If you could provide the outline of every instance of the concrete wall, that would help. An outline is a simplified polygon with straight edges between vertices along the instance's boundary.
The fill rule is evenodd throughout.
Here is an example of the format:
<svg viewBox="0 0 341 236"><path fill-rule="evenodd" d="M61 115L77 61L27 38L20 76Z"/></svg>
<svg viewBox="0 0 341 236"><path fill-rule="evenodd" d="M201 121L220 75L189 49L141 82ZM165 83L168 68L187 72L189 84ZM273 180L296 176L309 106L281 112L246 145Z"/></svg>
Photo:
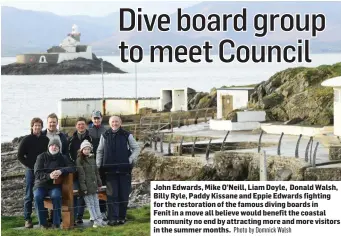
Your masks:
<svg viewBox="0 0 341 236"><path fill-rule="evenodd" d="M232 95L233 97L233 110L237 109L246 108L249 100L249 90L245 90L239 89L241 90L236 89L232 89L230 90L217 90L217 119L222 119L222 96L225 95Z"/></svg>
<svg viewBox="0 0 341 236"><path fill-rule="evenodd" d="M323 128L309 127L308 127L289 125L279 125L265 124L261 124L261 129L265 131L266 133L271 134L280 134L283 132L285 133L283 134L294 135L298 135L302 134L304 136L313 136L323 134L328 132Z"/></svg>
<svg viewBox="0 0 341 236"><path fill-rule="evenodd" d="M193 97L195 92L196 91L190 88L181 88L179 89L161 89L161 95L160 99L159 108L160 111L164 110L164 105L168 103L172 98L172 106L171 111L188 111L188 105L189 99ZM170 91L171 93L171 98L170 95Z"/></svg>
<svg viewBox="0 0 341 236"><path fill-rule="evenodd" d="M99 110L103 113L102 103L102 99L94 99L65 99L58 102L58 114L61 119L66 117L71 118L83 117L90 118L92 110ZM136 110L139 111L139 109L145 107L154 109L158 109L159 105L159 98L139 99L137 109L136 109L135 104L135 99L125 99L113 98L109 98L105 100L105 107L106 115L115 115L113 114L122 115L127 115L136 114Z"/></svg>
<svg viewBox="0 0 341 236"><path fill-rule="evenodd" d="M125 115L138 114L140 108L149 108L156 109L156 111L159 107L159 100L138 100L138 105L136 109L135 103L135 99L122 99L118 100L114 99L107 99L106 102L106 115Z"/></svg>
<svg viewBox="0 0 341 236"><path fill-rule="evenodd" d="M164 107L167 103L172 102L172 90L161 90L160 105L159 110L162 111L164 110Z"/></svg>
<svg viewBox="0 0 341 236"><path fill-rule="evenodd" d="M217 120L211 119L209 122L209 128L212 130L220 130L229 131L227 130L234 131L253 130L261 127L259 122L231 122L231 120Z"/></svg>
<svg viewBox="0 0 341 236"><path fill-rule="evenodd" d="M71 60L82 57L82 58L91 59L92 59L92 49L90 45L89 47L88 45L87 50L86 52L63 53L60 53L59 56L57 64L58 63L59 63L66 60Z"/></svg>
<svg viewBox="0 0 341 236"><path fill-rule="evenodd" d="M335 88L334 91L334 127L334 134L338 136L341 136L341 88Z"/></svg>
<svg viewBox="0 0 341 236"><path fill-rule="evenodd" d="M58 116L60 119L68 117L70 118L74 118L81 117L90 118L91 114L92 111L96 109L101 110L99 111L103 112L102 107L102 100L100 99L95 100L95 99L88 100L84 99L84 100L61 101L58 102Z"/></svg>
<svg viewBox="0 0 341 236"><path fill-rule="evenodd" d="M237 112L237 121L240 122L262 122L266 120L265 118L266 116L266 112L262 111L247 111L243 112Z"/></svg>
<svg viewBox="0 0 341 236"><path fill-rule="evenodd" d="M173 90L173 96L172 94L173 100L172 107L171 111L177 111L181 110L183 111L187 111L187 98L186 94L187 94L185 89L183 90Z"/></svg>
<svg viewBox="0 0 341 236"><path fill-rule="evenodd" d="M57 63L59 59L59 54L57 53L38 53L36 54L25 54L17 55L16 58L16 62L22 64L45 63L48 63L53 64Z"/></svg>

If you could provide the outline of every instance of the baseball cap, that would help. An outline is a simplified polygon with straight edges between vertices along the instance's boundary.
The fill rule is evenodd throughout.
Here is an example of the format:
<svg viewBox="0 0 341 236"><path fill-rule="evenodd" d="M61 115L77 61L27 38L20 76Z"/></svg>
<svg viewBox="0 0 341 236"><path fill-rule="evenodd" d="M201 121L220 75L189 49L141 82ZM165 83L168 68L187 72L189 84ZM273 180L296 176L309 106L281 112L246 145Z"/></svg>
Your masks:
<svg viewBox="0 0 341 236"><path fill-rule="evenodd" d="M100 117L101 119L102 115L101 112L98 110L96 110L92 112L92 117Z"/></svg>

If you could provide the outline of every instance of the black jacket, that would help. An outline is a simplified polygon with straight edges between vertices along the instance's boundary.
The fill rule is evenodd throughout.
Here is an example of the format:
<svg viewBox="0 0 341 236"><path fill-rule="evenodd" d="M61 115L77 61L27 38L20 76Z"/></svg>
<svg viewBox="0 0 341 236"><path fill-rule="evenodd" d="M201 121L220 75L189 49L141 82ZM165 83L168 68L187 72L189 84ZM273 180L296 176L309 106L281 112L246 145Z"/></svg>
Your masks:
<svg viewBox="0 0 341 236"><path fill-rule="evenodd" d="M39 187L43 187L48 189L52 189L57 185L53 184L53 179L50 178L50 173L54 171L55 170L61 170L63 176L69 173L73 173L77 170L76 169L74 165L69 159L69 158L63 155L59 152L58 154L54 155L50 154L48 151L39 155L36 162L34 166L34 173L35 177L34 188L35 189Z"/></svg>
<svg viewBox="0 0 341 236"><path fill-rule="evenodd" d="M35 162L36 162L38 155L46 151L47 151L48 147L49 140L46 136L41 134L39 137L31 133L31 134L24 137L20 143L18 149L18 159L22 164L28 168L33 170Z"/></svg>
<svg viewBox="0 0 341 236"><path fill-rule="evenodd" d="M92 145L92 139L90 135L88 130L86 130L84 138L81 140L78 138L77 131L74 132L72 136L69 140L69 144L68 148L69 156L72 162L75 163L77 158L78 153L77 153L80 148L81 144L85 139L89 141Z"/></svg>

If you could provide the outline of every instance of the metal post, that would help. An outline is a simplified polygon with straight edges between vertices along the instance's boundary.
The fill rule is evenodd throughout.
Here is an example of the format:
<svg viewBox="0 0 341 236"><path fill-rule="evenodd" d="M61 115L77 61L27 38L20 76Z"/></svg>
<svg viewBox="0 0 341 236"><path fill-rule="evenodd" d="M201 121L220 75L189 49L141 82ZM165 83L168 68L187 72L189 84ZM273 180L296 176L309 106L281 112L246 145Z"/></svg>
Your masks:
<svg viewBox="0 0 341 236"><path fill-rule="evenodd" d="M319 142L317 142L315 147L313 159L312 167L316 167L316 161L317 147L318 149Z"/></svg>
<svg viewBox="0 0 341 236"><path fill-rule="evenodd" d="M209 152L210 146L212 139L211 137L207 146L206 153L206 159L208 162L209 156Z"/></svg>
<svg viewBox="0 0 341 236"><path fill-rule="evenodd" d="M174 134L171 134L169 142L168 151L169 156L171 153L171 146L173 135Z"/></svg>
<svg viewBox="0 0 341 236"><path fill-rule="evenodd" d="M284 134L283 132L282 132L280 137L278 145L277 153L280 157L281 153L281 144L282 138Z"/></svg>
<svg viewBox="0 0 341 236"><path fill-rule="evenodd" d="M227 133L228 134L226 134L221 146L221 151L224 151L224 144L230 132L229 130Z"/></svg>
<svg viewBox="0 0 341 236"><path fill-rule="evenodd" d="M258 146L258 153L260 153L261 147L261 139L264 132L262 129L259 139Z"/></svg>
<svg viewBox="0 0 341 236"><path fill-rule="evenodd" d="M104 83L103 68L103 59L101 59L101 66L102 80L102 98L104 101Z"/></svg>
<svg viewBox="0 0 341 236"><path fill-rule="evenodd" d="M136 102L138 100L137 93L137 63L135 63L135 94Z"/></svg>
<svg viewBox="0 0 341 236"><path fill-rule="evenodd" d="M299 144L302 137L302 134L300 134L299 139L298 139L295 151L295 157L298 158L299 156Z"/></svg>
<svg viewBox="0 0 341 236"><path fill-rule="evenodd" d="M182 154L182 148L184 147L182 147L184 139L184 136L182 136L181 141L179 147L179 156L183 155Z"/></svg>
<svg viewBox="0 0 341 236"><path fill-rule="evenodd" d="M267 152L263 151L263 154L259 154L260 160L260 167L259 165L260 173L260 181L267 181L267 160L266 153Z"/></svg>
<svg viewBox="0 0 341 236"><path fill-rule="evenodd" d="M163 145L164 133L162 133L160 143L160 150L162 154L163 152Z"/></svg>
<svg viewBox="0 0 341 236"><path fill-rule="evenodd" d="M313 138L312 136L311 136L308 142L305 153L305 161L308 162L309 160L309 150L310 144Z"/></svg>
<svg viewBox="0 0 341 236"><path fill-rule="evenodd" d="M195 155L195 144L197 140L197 137L195 137L192 147L192 157L196 156Z"/></svg>

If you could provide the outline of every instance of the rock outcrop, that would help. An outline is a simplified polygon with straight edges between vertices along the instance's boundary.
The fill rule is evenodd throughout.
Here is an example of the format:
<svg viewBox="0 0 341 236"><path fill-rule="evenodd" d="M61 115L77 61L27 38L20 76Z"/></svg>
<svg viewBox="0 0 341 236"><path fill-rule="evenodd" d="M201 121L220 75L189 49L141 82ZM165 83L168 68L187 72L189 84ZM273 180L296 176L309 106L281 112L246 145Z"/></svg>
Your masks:
<svg viewBox="0 0 341 236"><path fill-rule="evenodd" d="M217 93L216 88L212 88L214 89L211 89L210 93L204 92L200 92L196 93L192 99L190 99L189 104L189 109L194 110L194 109L211 108L217 107Z"/></svg>
<svg viewBox="0 0 341 236"><path fill-rule="evenodd" d="M267 114L267 119L271 121L293 121L290 123L299 123L305 125L326 125L333 124L333 88L321 87L321 83L326 79L341 75L341 63L337 63L333 65L324 65L314 68L308 68L302 67L286 69L273 75L270 79L259 84L255 87L255 91L251 96L251 100L249 104L249 108L260 109L264 109Z"/></svg>
<svg viewBox="0 0 341 236"><path fill-rule="evenodd" d="M62 62L58 64L43 64L45 63L37 64L22 64L14 63L6 65L1 66L1 75L37 75L60 74L64 75L71 74L97 74L101 73L101 60L99 59L93 54L93 60L83 58L79 58L72 60ZM103 73L126 73L112 64L106 61L103 61Z"/></svg>

